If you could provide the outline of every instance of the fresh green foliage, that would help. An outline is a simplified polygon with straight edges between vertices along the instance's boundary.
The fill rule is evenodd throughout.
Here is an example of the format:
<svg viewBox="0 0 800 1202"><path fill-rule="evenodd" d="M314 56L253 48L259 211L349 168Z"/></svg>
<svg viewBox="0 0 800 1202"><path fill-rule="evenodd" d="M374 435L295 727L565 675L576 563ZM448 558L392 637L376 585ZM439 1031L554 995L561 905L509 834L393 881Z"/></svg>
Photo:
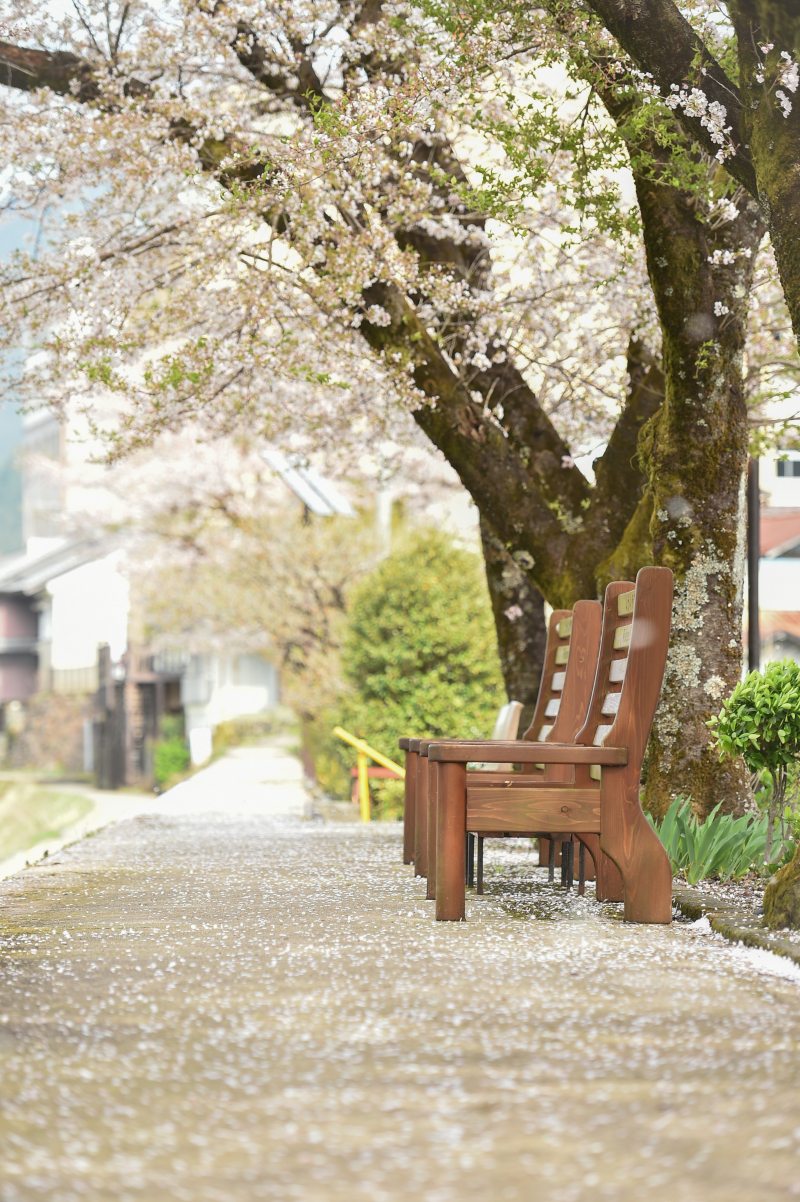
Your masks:
<svg viewBox="0 0 800 1202"><path fill-rule="evenodd" d="M162 739L154 745L154 774L158 784L164 784L171 778L185 771L189 767L190 755L183 733L182 720L180 716L168 715L161 720Z"/></svg>
<svg viewBox="0 0 800 1202"><path fill-rule="evenodd" d="M737 686L717 717L710 720L709 725L715 734L720 757L742 755L751 771L767 770L774 784L770 802L764 858L770 861L772 836L776 815L783 813L788 766L800 756L800 664L790 658L768 664L764 673L753 671Z"/></svg>
<svg viewBox="0 0 800 1202"><path fill-rule="evenodd" d="M352 689L341 710L340 724L396 761L400 758L397 742L400 735L467 737L488 737L505 696L497 648L495 630L481 556L456 547L447 537L432 530L416 533L366 577L353 595L343 653L344 671ZM356 762L343 743L340 749L348 764ZM399 792L376 784L376 795Z"/></svg>
<svg viewBox="0 0 800 1202"><path fill-rule="evenodd" d="M738 818L719 814L717 805L702 824L691 812L691 799L678 794L660 824L652 823L668 854L674 873L682 875L692 885L708 877L717 876L724 881L743 877L765 860L769 821L768 816L756 817L745 815ZM794 843L780 841L780 863L794 853Z"/></svg>

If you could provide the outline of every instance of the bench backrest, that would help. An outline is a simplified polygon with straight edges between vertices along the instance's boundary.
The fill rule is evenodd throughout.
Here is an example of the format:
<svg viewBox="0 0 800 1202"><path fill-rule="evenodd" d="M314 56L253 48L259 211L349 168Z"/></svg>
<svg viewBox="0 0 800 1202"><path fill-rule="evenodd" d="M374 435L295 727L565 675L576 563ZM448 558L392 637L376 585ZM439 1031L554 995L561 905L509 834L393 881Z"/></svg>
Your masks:
<svg viewBox="0 0 800 1202"><path fill-rule="evenodd" d="M552 727L558 708L564 683L572 628L572 610L553 610L550 617L544 660L535 710L529 726L522 736L526 741L544 742Z"/></svg>
<svg viewBox="0 0 800 1202"><path fill-rule="evenodd" d="M497 740L511 740L517 738L520 717L523 707L519 701L510 701L500 708L495 724L491 738Z"/></svg>
<svg viewBox="0 0 800 1202"><path fill-rule="evenodd" d="M670 639L673 581L673 574L668 568L646 567L639 571L636 582L612 582L606 589L600 652L586 722L574 741L584 745L622 746L628 748L628 763L624 771L637 785L646 746L659 698ZM582 778L600 779L600 768L580 767L576 773L576 785Z"/></svg>

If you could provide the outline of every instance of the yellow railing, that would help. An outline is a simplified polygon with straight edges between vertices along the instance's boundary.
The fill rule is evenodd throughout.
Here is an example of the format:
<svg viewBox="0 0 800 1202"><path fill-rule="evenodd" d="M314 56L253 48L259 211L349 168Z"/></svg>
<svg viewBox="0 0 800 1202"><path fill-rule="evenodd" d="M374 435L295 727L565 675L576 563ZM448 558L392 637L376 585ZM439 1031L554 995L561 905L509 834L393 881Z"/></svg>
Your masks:
<svg viewBox="0 0 800 1202"><path fill-rule="evenodd" d="M358 753L357 760L358 788L361 822L370 822L370 803L368 769L367 760L370 758L379 764L396 773L400 779L405 779L405 772L403 768L373 748L363 740L353 735L337 725L332 733L354 747Z"/></svg>

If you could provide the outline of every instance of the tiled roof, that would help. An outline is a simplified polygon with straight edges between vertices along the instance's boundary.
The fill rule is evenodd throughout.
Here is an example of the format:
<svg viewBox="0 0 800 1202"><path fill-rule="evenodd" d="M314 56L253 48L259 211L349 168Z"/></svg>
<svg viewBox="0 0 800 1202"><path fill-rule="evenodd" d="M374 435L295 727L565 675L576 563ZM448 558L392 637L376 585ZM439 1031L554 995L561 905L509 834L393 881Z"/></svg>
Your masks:
<svg viewBox="0 0 800 1202"><path fill-rule="evenodd" d="M792 541L800 541L800 508L770 507L761 508L760 533L761 545L760 549L762 557Z"/></svg>

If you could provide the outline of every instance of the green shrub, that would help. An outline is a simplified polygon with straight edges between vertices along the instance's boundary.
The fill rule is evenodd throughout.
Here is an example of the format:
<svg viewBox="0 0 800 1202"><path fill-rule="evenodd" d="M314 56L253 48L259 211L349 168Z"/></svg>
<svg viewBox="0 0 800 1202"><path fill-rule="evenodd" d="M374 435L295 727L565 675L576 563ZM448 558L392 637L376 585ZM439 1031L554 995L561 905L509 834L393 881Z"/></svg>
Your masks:
<svg viewBox="0 0 800 1202"><path fill-rule="evenodd" d="M155 743L153 751L154 763L154 773L157 783L163 784L186 770L190 762L190 754L183 733L183 725L181 717L176 715L166 715L162 718L161 727L162 739Z"/></svg>
<svg viewBox="0 0 800 1202"><path fill-rule="evenodd" d="M495 628L481 557L455 546L449 538L435 531L416 532L362 581L353 595L343 649L344 672L351 691L342 704L339 723L397 762L399 758L398 736L476 738L490 736L498 707L506 701L497 647ZM396 813L403 803L397 782L372 782L371 787L383 813ZM342 762L355 764L355 753L340 743Z"/></svg>
<svg viewBox="0 0 800 1202"><path fill-rule="evenodd" d="M767 815L761 817L720 815L716 806L702 824L691 812L691 799L679 794L672 803L662 821L656 824L648 815L668 854L674 874L680 874L692 885L707 877L718 876L722 881L739 879L763 863L768 854L766 849L769 831L769 819ZM791 840L779 840L780 861L769 866L772 870L793 855L795 843Z"/></svg>
<svg viewBox="0 0 800 1202"><path fill-rule="evenodd" d="M765 769L769 772L773 785L769 808L764 854L765 861L770 861L776 815L783 816L788 766L800 756L800 664L790 658L768 664L764 673L752 672L736 687L719 714L708 723L715 734L720 757L742 755L751 771L756 772Z"/></svg>

